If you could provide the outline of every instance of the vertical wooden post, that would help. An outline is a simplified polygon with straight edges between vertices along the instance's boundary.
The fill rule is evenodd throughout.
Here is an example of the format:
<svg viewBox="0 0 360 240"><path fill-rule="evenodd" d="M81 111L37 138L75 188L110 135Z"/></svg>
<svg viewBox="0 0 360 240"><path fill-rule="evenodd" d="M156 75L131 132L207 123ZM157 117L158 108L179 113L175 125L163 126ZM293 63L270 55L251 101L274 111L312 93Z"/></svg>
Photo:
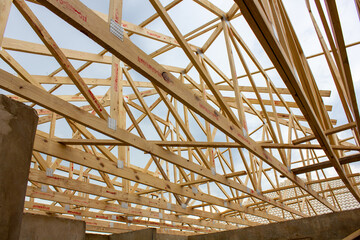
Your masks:
<svg viewBox="0 0 360 240"><path fill-rule="evenodd" d="M123 88L122 84L123 78L122 64L118 58L117 59L113 54L112 59L111 84L110 91L110 117L116 120L117 128L126 129L126 112L123 103L124 100L123 95ZM110 0L109 13L109 24L111 19L120 25L122 21L122 10L123 0ZM124 166L128 166L127 153L128 147L124 146L118 146L118 160L123 162ZM129 192L129 181L123 179L123 187L124 191Z"/></svg>

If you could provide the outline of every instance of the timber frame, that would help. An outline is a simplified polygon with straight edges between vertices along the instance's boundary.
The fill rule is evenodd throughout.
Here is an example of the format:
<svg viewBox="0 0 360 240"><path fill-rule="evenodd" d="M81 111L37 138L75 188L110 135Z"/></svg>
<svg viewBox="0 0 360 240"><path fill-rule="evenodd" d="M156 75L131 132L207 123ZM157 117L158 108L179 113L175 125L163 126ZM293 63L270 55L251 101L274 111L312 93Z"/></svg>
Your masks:
<svg viewBox="0 0 360 240"><path fill-rule="evenodd" d="M212 20L183 36L170 13L183 4L181 0L174 0L164 7L159 0L149 0L155 13L138 25L123 20L123 0L110 0L108 15L91 9L78 0L0 0L0 57L10 70L0 69L0 91L10 97L34 107L39 115L39 128L36 135L24 211L85 220L87 231L114 233L151 227L159 228L159 232L187 235L228 230L360 207L360 173L353 167L360 159L360 115L346 49L358 47L359 42L345 43L336 1L303 0L322 49L318 54L306 56L282 0L235 0L228 12L208 0L192 0L197 5L214 16ZM103 48L98 54L63 48L57 44L32 9L41 5ZM43 43L7 38L4 34L11 8L16 8ZM56 60L59 67L46 76L33 74L12 57L13 52L45 56ZM310 59L324 57L336 90L321 89L310 65ZM244 19L270 60L271 66L263 67L262 59L253 52L241 34L238 19ZM186 58L186 67L160 64L156 58L174 50L182 50ZM207 53L217 41L222 41L229 71L217 66ZM336 95L347 122L339 124L329 116L333 106L324 104L331 93ZM108 78L85 78L82 72L96 63L109 66ZM132 40L132 36L140 36L163 46L150 54L146 53ZM166 34L146 27L155 21L161 21L170 33ZM192 40L206 36L203 46L197 46ZM61 89L70 87L74 90L66 96ZM325 169L334 169L331 178ZM360 5L359 0L354 0L354 9ZM75 59L82 65L76 68L73 63Z"/></svg>

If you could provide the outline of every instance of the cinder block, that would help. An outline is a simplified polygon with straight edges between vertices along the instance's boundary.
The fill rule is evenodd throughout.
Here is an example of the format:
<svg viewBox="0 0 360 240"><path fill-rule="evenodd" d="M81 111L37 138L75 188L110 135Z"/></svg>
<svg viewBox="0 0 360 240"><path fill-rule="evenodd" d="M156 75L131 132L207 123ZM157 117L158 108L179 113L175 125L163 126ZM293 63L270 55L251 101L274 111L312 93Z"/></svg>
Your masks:
<svg viewBox="0 0 360 240"><path fill-rule="evenodd" d="M18 240L22 220L24 203L32 153L33 146L37 125L38 117L36 111L32 108L22 103L10 99L3 95L0 95L0 184L0 238L10 240L14 239Z"/></svg>

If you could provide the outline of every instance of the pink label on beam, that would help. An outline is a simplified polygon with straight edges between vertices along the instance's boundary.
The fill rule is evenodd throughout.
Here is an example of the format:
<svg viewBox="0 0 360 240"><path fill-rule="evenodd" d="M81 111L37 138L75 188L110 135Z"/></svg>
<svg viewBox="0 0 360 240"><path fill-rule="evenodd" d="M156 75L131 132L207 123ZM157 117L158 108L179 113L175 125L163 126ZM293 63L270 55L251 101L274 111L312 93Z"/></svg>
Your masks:
<svg viewBox="0 0 360 240"><path fill-rule="evenodd" d="M87 16L85 16L70 3L68 1L62 0L55 0L59 3L65 8L77 14L79 18L85 22L87 22Z"/></svg>

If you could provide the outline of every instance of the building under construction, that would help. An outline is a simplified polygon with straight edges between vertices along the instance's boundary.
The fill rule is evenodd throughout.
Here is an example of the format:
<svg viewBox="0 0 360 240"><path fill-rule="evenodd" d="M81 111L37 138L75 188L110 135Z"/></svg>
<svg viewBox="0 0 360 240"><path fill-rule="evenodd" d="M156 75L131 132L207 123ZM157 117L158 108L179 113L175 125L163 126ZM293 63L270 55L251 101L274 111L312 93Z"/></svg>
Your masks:
<svg viewBox="0 0 360 240"><path fill-rule="evenodd" d="M179 240L224 239L360 239L360 117L357 99L360 95L360 0L138 0L0 0L0 239L124 239L128 240L167 239Z"/></svg>

